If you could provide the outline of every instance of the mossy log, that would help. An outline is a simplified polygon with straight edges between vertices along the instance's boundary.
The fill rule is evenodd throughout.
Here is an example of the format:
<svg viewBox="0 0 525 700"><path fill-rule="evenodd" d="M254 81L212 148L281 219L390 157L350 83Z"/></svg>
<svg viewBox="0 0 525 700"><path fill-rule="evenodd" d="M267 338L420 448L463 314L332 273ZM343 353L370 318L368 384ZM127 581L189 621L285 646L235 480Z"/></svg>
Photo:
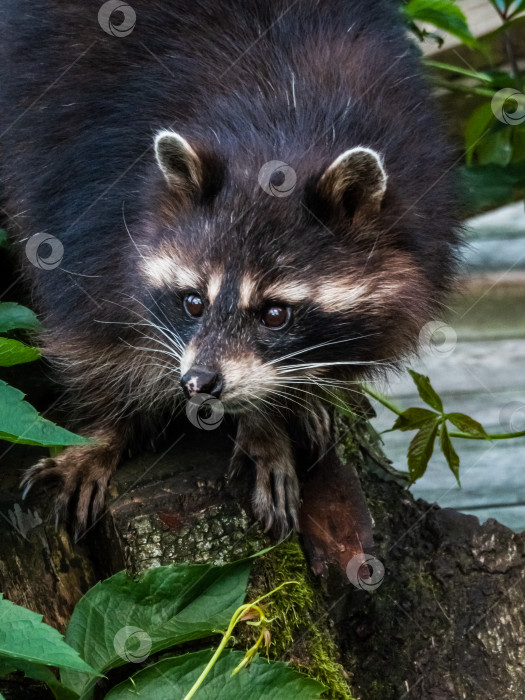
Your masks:
<svg viewBox="0 0 525 700"><path fill-rule="evenodd" d="M299 583L278 593L273 601L271 654L322 680L328 688L326 698L370 700L454 700L458 698L512 700L525 696L525 535L518 535L492 520L480 526L476 518L414 500L405 487L404 479L391 470L367 421L349 422L340 418L329 459L320 462L305 485L305 503L317 504L317 535L324 529L327 534L324 545L307 526L304 539L291 537L255 562L249 593L250 598L292 579ZM10 600L44 614L46 621L62 630L78 598L93 582L125 567L133 575L151 566L185 561L221 563L251 554L272 543L252 521L250 508L251 474L226 486L223 477L232 446L233 425L225 422L219 431L207 432L185 428L154 453L137 454L118 471L109 493L107 514L75 545L62 528L57 531L47 517L50 494L25 504L17 487L20 472L40 455L37 448L15 447L4 455L2 469L3 486L0 507L4 531L0 543L0 588ZM349 488L359 488L354 469L359 474L374 521L375 556L385 567L384 581L372 590L362 590L358 579L351 583L342 573L356 546L351 533L368 533L367 512L343 513ZM45 698L45 692L16 678L0 682L0 691L9 700ZM331 538L334 545L323 566L322 557ZM372 542L364 542L363 550L371 553Z"/></svg>

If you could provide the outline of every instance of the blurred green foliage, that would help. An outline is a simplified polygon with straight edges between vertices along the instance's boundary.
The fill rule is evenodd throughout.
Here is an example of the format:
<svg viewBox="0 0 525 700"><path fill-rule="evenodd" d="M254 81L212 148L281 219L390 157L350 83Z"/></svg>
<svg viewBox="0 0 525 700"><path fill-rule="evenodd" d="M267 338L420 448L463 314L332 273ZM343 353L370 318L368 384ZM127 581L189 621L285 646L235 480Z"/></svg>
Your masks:
<svg viewBox="0 0 525 700"><path fill-rule="evenodd" d="M458 94L458 107L463 126L465 158L459 169L463 187L467 214L473 214L517 200L525 195L525 106L524 81L519 69L518 46L523 47L523 33L525 29L525 0L487 0L499 17L502 25L482 38L475 38L470 31L466 17L454 0L411 0L402 7L409 25L420 40L435 39L439 47L443 42L439 29L458 38L468 51L452 52L453 62L425 60L437 89ZM505 59L501 66L501 50L503 46ZM427 25L433 25L438 31L430 31Z"/></svg>

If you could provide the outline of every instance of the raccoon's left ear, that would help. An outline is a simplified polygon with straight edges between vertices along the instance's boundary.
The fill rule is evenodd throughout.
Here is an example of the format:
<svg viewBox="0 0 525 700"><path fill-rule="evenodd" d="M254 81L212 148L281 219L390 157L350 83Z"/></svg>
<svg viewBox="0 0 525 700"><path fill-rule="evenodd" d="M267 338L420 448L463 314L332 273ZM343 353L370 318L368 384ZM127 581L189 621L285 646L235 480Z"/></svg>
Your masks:
<svg viewBox="0 0 525 700"><path fill-rule="evenodd" d="M201 160L198 155L188 142L179 134L173 131L163 130L156 135L155 142L155 154L157 162L170 188L188 191L197 190L202 187L202 179L203 169Z"/></svg>
<svg viewBox="0 0 525 700"><path fill-rule="evenodd" d="M380 154L372 149L363 147L355 147L344 152L330 165L321 177L317 185L317 193L325 201L337 206L344 206L348 214L353 216L357 214L370 215L379 211L387 187L387 175Z"/></svg>

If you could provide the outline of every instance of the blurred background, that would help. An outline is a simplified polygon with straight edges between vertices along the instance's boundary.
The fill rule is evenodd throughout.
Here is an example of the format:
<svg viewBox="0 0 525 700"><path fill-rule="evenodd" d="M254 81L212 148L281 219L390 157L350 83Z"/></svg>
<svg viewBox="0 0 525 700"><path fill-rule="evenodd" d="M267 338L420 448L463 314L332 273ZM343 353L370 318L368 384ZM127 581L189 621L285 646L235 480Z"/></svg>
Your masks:
<svg viewBox="0 0 525 700"><path fill-rule="evenodd" d="M456 35L428 23L415 21L423 38L423 51L435 77L439 98L452 130L467 152L466 166L474 176L470 190L472 211L487 211L467 219L463 256L464 266L460 292L450 299L443 323L433 324L423 342L423 352L419 360L411 363L412 368L429 376L436 391L441 395L447 412L458 411L473 417L492 434L525 431L525 211L523 199L525 152L525 112L523 94L508 112L509 124L492 119L490 95L481 94L486 87L512 88L522 93L525 73L525 3L482 0L458 1L475 44L465 35ZM491 516L517 531L525 531L525 437L508 440L453 440L460 459L461 489L437 445L425 475L411 487L413 495L478 516L482 522ZM404 374L379 387L402 408L424 405L409 374ZM407 471L407 448L412 434L397 431L383 434L387 454L397 468ZM396 415L374 402L378 417L373 424L380 432L392 427ZM488 132L472 147L485 128ZM435 35L443 40L441 47Z"/></svg>

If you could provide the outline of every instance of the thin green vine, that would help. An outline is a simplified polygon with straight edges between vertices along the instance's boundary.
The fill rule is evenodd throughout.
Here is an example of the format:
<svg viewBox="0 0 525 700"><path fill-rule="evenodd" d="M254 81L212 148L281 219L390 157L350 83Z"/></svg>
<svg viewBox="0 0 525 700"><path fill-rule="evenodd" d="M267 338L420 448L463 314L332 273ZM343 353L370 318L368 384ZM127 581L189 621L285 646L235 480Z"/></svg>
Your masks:
<svg viewBox="0 0 525 700"><path fill-rule="evenodd" d="M476 435L467 433L460 431L450 431L448 435L452 438L457 438L475 440L494 440L511 439L525 437L525 430L508 433L485 433L485 435ZM405 411L397 406L384 395L367 385L363 385L363 391L376 400L396 415L401 416ZM446 418L448 414L442 413L443 417Z"/></svg>
<svg viewBox="0 0 525 700"><path fill-rule="evenodd" d="M183 700L191 700L201 686L227 645L233 634L234 629L240 621L245 621L248 625L261 626L261 632L255 643L246 653L244 657L232 673L232 676L239 672L242 668L249 664L263 643L268 647L269 641L269 631L266 625L272 620L267 618L263 607L259 605L263 600L274 594L286 586L294 584L298 585L298 581L287 581L266 594L258 598L254 601L240 606L234 613L219 645L208 663L190 690L186 695ZM255 616L255 621L249 619Z"/></svg>

